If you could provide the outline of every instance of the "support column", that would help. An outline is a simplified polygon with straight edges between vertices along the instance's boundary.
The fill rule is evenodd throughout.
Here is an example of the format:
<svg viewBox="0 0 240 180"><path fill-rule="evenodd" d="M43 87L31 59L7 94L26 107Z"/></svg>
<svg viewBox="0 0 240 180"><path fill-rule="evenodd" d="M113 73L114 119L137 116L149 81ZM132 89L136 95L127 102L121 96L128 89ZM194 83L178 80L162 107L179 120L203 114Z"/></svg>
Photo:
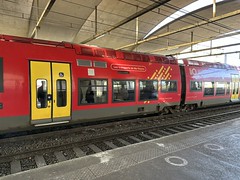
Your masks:
<svg viewBox="0 0 240 180"><path fill-rule="evenodd" d="M193 31L191 31L191 43L193 42ZM193 44L191 44L191 49L192 52L193 50Z"/></svg>
<svg viewBox="0 0 240 180"><path fill-rule="evenodd" d="M95 36L97 33L97 6L95 6Z"/></svg>
<svg viewBox="0 0 240 180"><path fill-rule="evenodd" d="M224 63L227 64L227 54L224 54Z"/></svg>
<svg viewBox="0 0 240 180"><path fill-rule="evenodd" d="M169 40L169 36L167 36L167 47L170 45ZM169 24L167 27L167 32L169 32Z"/></svg>
<svg viewBox="0 0 240 180"><path fill-rule="evenodd" d="M212 39L210 42L210 55L212 55Z"/></svg>
<svg viewBox="0 0 240 180"><path fill-rule="evenodd" d="M36 13L37 17L37 21L39 21L39 0L36 1L37 5ZM38 33L39 27L37 27L35 33L35 38L38 38Z"/></svg>
<svg viewBox="0 0 240 180"><path fill-rule="evenodd" d="M139 19L137 16L136 21L136 40L135 38L137 44L138 41L139 35ZM136 6L136 13L138 10L138 6Z"/></svg>
<svg viewBox="0 0 240 180"><path fill-rule="evenodd" d="M216 0L213 0L213 18L216 17Z"/></svg>

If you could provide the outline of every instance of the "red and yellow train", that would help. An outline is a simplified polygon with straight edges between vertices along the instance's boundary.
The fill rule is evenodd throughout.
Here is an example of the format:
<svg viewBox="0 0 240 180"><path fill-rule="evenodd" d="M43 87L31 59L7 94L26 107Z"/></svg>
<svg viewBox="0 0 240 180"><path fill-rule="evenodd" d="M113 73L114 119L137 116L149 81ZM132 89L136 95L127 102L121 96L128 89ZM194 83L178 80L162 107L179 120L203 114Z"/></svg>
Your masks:
<svg viewBox="0 0 240 180"><path fill-rule="evenodd" d="M174 58L147 54L135 53L68 43L66 42L56 42L10 36L0 35L0 132L25 128L32 128L36 126L51 125L62 123L71 123L102 120L118 117L131 116L162 112L173 112L177 110L188 109L204 106L221 104L239 100L239 68L233 66L222 64L183 60L181 64Z"/></svg>

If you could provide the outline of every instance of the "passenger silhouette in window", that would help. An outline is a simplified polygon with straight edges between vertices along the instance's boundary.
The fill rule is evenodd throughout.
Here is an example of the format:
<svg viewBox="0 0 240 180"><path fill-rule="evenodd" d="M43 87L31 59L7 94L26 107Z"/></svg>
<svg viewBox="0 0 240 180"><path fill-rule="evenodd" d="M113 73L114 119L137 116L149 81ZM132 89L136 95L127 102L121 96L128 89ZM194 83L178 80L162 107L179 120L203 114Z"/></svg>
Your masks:
<svg viewBox="0 0 240 180"><path fill-rule="evenodd" d="M126 88L125 88L123 84L119 92L119 99L124 100L128 100L128 92Z"/></svg>
<svg viewBox="0 0 240 180"><path fill-rule="evenodd" d="M153 99L152 94L153 96L154 86L153 87L152 82L148 82L147 80L146 85L143 89L144 95L144 99Z"/></svg>
<svg viewBox="0 0 240 180"><path fill-rule="evenodd" d="M45 108L46 106L46 101L47 103L46 98L47 98L46 94L46 90L44 90L45 82L46 81L41 81L41 85L37 90L37 96L38 100L40 103L40 108Z"/></svg>
<svg viewBox="0 0 240 180"><path fill-rule="evenodd" d="M89 103L94 103L94 92L92 91L87 91L86 94L86 101Z"/></svg>
<svg viewBox="0 0 240 180"><path fill-rule="evenodd" d="M81 86L79 89L79 102L81 105L83 98L83 94Z"/></svg>
<svg viewBox="0 0 240 180"><path fill-rule="evenodd" d="M197 90L197 87L196 82L192 82L192 88L190 89L194 90Z"/></svg>
<svg viewBox="0 0 240 180"><path fill-rule="evenodd" d="M170 83L169 91L176 91L176 85L173 81L172 83Z"/></svg>

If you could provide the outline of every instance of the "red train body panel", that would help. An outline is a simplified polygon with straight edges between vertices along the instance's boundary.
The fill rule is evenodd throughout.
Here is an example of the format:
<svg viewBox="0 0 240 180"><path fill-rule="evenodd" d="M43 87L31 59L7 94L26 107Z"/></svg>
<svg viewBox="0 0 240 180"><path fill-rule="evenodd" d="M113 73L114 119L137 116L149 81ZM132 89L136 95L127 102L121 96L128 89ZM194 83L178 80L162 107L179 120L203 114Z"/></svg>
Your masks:
<svg viewBox="0 0 240 180"><path fill-rule="evenodd" d="M134 53L67 43L63 43L0 35L0 42L0 93L0 132L16 129L69 122L80 122L150 113L154 113L162 111L171 111L208 105L225 103L239 100L239 72L238 68L226 65L183 60L184 64L178 64L177 60L171 57L168 57Z"/></svg>

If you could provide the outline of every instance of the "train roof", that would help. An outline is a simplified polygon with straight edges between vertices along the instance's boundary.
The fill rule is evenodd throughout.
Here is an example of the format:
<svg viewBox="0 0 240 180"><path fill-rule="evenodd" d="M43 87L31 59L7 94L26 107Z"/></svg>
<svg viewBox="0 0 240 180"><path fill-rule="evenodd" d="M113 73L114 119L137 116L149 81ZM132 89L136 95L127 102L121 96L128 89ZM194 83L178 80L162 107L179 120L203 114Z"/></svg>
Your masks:
<svg viewBox="0 0 240 180"><path fill-rule="evenodd" d="M102 57L123 60L127 60L145 62L157 63L166 64L173 64L178 65L178 60L172 56L168 56L149 54L133 52L125 51L121 50L117 50L106 48L102 48L94 46L84 45L80 44L76 44L68 42L60 42L52 41L37 39L27 38L15 36L5 35L1 35L0 33L0 40L3 41L17 42L24 43L34 44L46 46L60 47L65 48L75 49L76 54L80 55L98 57ZM227 64L217 63L213 63L200 61L183 59L182 61L182 65L187 66L194 66L205 67L223 69L235 69L239 71L240 71L240 67L232 66Z"/></svg>
<svg viewBox="0 0 240 180"><path fill-rule="evenodd" d="M79 44L76 44L68 42L59 42L43 40L38 39L26 38L14 36L4 35L0 35L0 40L3 41L18 42L23 43L36 44L45 46L49 46L67 48L75 49L76 54L81 55L97 57L102 57L115 59L124 60L138 61L145 62L157 63L168 64L176 64L177 66L178 62L177 59L171 56L156 55L133 52L103 48L98 47Z"/></svg>
<svg viewBox="0 0 240 180"><path fill-rule="evenodd" d="M184 65L187 66L193 66L206 67L210 68L225 69L235 69L239 71L240 71L240 67L238 66L234 66L226 64L218 63L219 62L215 63L207 62L192 60L184 59L182 60Z"/></svg>

